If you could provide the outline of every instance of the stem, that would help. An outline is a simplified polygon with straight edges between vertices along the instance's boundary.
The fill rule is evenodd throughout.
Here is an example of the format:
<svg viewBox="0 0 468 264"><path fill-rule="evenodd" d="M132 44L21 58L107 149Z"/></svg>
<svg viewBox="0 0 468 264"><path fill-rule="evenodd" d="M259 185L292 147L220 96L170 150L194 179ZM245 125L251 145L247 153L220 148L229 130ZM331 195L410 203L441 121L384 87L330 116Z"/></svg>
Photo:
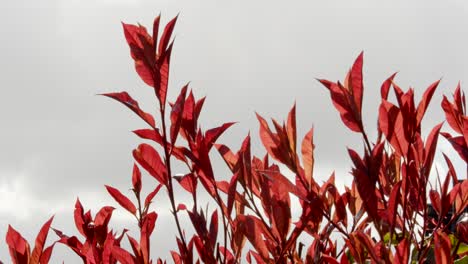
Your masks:
<svg viewBox="0 0 468 264"><path fill-rule="evenodd" d="M184 254L188 252L187 245L180 224L176 208L173 188L172 177L170 159L170 155L168 146L167 137L166 125L165 118L165 109L164 105L162 105L160 100L160 112L162 125L163 135L163 145L165 157L164 156L168 175L168 183L167 187L170 200L172 209L172 213L174 217L179 234L183 244L184 250Z"/></svg>

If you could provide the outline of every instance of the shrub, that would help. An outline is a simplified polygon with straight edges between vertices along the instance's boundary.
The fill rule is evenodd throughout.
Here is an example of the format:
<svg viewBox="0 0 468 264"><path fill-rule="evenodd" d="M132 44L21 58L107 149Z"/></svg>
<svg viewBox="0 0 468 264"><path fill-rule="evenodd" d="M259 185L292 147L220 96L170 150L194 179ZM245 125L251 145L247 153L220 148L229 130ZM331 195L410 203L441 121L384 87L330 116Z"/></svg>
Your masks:
<svg viewBox="0 0 468 264"><path fill-rule="evenodd" d="M106 205L94 216L77 199L74 212L75 225L84 240L51 228L52 218L45 223L38 235L32 253L28 242L9 225L6 240L13 263L48 263L55 242L65 244L86 263L138 263L167 262L151 256L150 243L158 215L150 206L153 199L164 188L170 201L172 215L177 228L177 248L170 252L174 263L239 263L245 259L249 263L392 263L429 262L444 263L468 259L468 223L466 211L468 200L468 182L458 175L450 159L444 154L448 171L446 175L437 176L439 184L434 189L429 182L439 135L443 136L466 163L468 159L468 121L465 96L460 87L456 88L452 100L443 97L442 106L447 122L454 134L441 131L442 123L436 125L424 140L421 133L422 121L439 81L435 82L426 89L420 101L416 103L413 90L403 91L394 81L395 73L382 83L376 138L370 140L362 119L363 83L363 53L358 56L343 82L319 81L330 93L333 105L337 109L344 124L350 130L363 136L363 152L347 149L352 162L353 183L342 192L336 188L334 173L322 185L314 180L314 132L312 128L300 142L296 133L296 106L292 107L285 122L267 122L262 116L257 115L260 126L259 135L267 154L263 157L252 156L250 136L245 137L239 150L235 151L216 141L234 123L226 123L203 132L198 122L205 98L197 99L187 85L182 88L174 103L167 103L168 80L173 43L171 37L177 17L167 24L159 37L160 16L155 19L151 34L141 25L122 24L138 76L154 90L158 112L156 117L140 108L138 102L125 92L102 94L124 104L149 126L133 132L148 143L141 143L133 152L135 162L131 179L134 197L130 198L112 186L105 186L108 192L120 206L134 216L139 228L139 238L132 237L123 229L119 235L108 227L114 208ZM230 181L217 179L209 155L211 151L219 152L232 174ZM200 183L216 205L215 210L203 210L197 195ZM142 167L159 185L148 194L142 193ZM178 203L174 189L176 183L191 195L193 204ZM299 218L293 219L291 210L292 196L298 197L301 210ZM174 175L172 163L176 160L186 165L186 175ZM179 222L180 214L187 214L195 232L188 232ZM59 239L43 249L50 228ZM278 164L286 167L294 176L293 183L283 174ZM391 89L395 93L396 103L392 103L388 98ZM130 250L120 246L124 238L128 241ZM306 246L299 237L308 237L311 242ZM336 233L336 240L332 240L331 234Z"/></svg>

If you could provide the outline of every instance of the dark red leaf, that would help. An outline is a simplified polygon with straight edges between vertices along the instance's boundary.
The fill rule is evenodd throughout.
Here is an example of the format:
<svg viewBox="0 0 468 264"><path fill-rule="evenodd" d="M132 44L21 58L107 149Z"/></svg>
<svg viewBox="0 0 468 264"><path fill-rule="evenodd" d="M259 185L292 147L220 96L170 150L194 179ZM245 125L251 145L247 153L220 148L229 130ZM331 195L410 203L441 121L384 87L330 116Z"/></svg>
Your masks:
<svg viewBox="0 0 468 264"><path fill-rule="evenodd" d="M132 183L134 191L136 192L139 197L140 191L141 193L142 184L141 177L141 173L137 165L135 163L134 165L132 175Z"/></svg>

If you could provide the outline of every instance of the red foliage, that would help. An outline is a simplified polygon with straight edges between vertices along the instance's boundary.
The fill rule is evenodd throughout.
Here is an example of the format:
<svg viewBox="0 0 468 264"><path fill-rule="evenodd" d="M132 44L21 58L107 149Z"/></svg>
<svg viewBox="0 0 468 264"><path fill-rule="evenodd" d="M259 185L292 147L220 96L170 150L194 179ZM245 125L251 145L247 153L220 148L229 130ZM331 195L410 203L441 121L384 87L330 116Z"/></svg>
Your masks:
<svg viewBox="0 0 468 264"><path fill-rule="evenodd" d="M260 124L259 135L267 153L262 159L251 154L250 134L245 138L239 150L235 151L215 141L234 123L228 123L203 131L197 122L205 99L196 100L188 84L182 88L174 103L166 103L172 46L171 37L177 17L170 21L158 39L160 17L156 17L151 36L142 25L123 24L124 32L136 70L143 82L152 88L158 103L159 125L152 115L141 110L137 102L125 92L103 94L122 103L138 115L150 127L133 131L136 135L158 146L142 143L133 152L134 160L157 181L157 187L142 200L142 177L139 166L134 164L131 180L134 197L130 198L111 186L104 186L118 204L136 218L140 233L140 238L133 238L124 231L118 237L108 226L114 207L104 206L93 219L90 211L85 212L79 200L76 201L74 216L76 228L85 239L82 243L76 236L70 237L54 229L59 239L44 250L44 245L52 219L45 223L38 236L32 254L26 240L10 226L6 238L13 263L48 263L55 242L67 245L86 263L153 263L150 253L150 242L158 215L149 207L161 188L166 189L178 234L176 239L178 247L170 252L174 263L241 263L244 258L249 263L400 263L432 261L444 263L467 257L467 215L463 216L468 204L468 181L457 181L468 176L458 175L450 159L444 156L449 170L439 187L434 189L428 184L440 134L444 136L466 164L468 160L468 121L465 97L459 85L455 91L453 103L444 97L442 106L447 122L456 135L441 131L442 123L435 126L424 141L422 134L422 121L439 81L428 86L419 103L415 103L413 90L404 91L394 83L395 73L382 84L376 140L371 141L365 129L362 114L363 91L363 52L358 56L343 83L318 80L327 88L345 126L363 137L364 152L348 149L352 164L353 184L342 193L336 188L334 173L321 185L314 180L314 132L312 128L305 136L298 151L295 104L291 109L286 121L281 123L273 119L271 125L261 116L256 114ZM233 175L228 181L217 179L209 155L214 146ZM211 211L203 210L197 196L199 182L218 206ZM192 194L192 205L177 203L174 191L174 180L186 191ZM185 175L173 175L171 161L175 158L188 166ZM179 222L180 214L187 214L193 226L193 233L186 232ZM291 196L298 197L301 210L299 218L293 220ZM280 169L279 164L286 166L294 176L294 181L289 180ZM388 101L389 91L393 88L397 103ZM120 245L124 235L128 240L130 251ZM303 237L309 238L310 243L305 246ZM170 114L166 113L166 106L171 107ZM157 258L156 263L166 263Z"/></svg>

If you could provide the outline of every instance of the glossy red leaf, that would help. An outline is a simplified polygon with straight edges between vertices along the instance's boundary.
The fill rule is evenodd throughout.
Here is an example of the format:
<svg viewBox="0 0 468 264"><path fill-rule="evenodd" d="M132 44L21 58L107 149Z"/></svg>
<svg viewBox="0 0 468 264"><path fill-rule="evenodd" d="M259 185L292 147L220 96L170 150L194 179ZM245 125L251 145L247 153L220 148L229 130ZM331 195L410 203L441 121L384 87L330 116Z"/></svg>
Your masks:
<svg viewBox="0 0 468 264"><path fill-rule="evenodd" d="M117 189L107 185L105 185L106 188L109 193L121 206L134 215L136 214L136 208L134 204L124 195Z"/></svg>
<svg viewBox="0 0 468 264"><path fill-rule="evenodd" d="M133 156L138 163L152 176L162 184L166 186L168 178L167 171L165 164L162 161L160 156L156 150L150 145L144 143L139 145L137 149L133 150Z"/></svg>
<svg viewBox="0 0 468 264"><path fill-rule="evenodd" d="M42 256L44 247L50 227L53 220L53 215L41 228L36 238L35 242L35 246L31 254L30 264L38 264Z"/></svg>
<svg viewBox="0 0 468 264"><path fill-rule="evenodd" d="M120 102L126 106L135 113L153 128L155 128L155 123L154 119L152 115L141 110L137 101L132 98L127 92L119 92L117 93L110 93L102 94L100 95L106 96Z"/></svg>

